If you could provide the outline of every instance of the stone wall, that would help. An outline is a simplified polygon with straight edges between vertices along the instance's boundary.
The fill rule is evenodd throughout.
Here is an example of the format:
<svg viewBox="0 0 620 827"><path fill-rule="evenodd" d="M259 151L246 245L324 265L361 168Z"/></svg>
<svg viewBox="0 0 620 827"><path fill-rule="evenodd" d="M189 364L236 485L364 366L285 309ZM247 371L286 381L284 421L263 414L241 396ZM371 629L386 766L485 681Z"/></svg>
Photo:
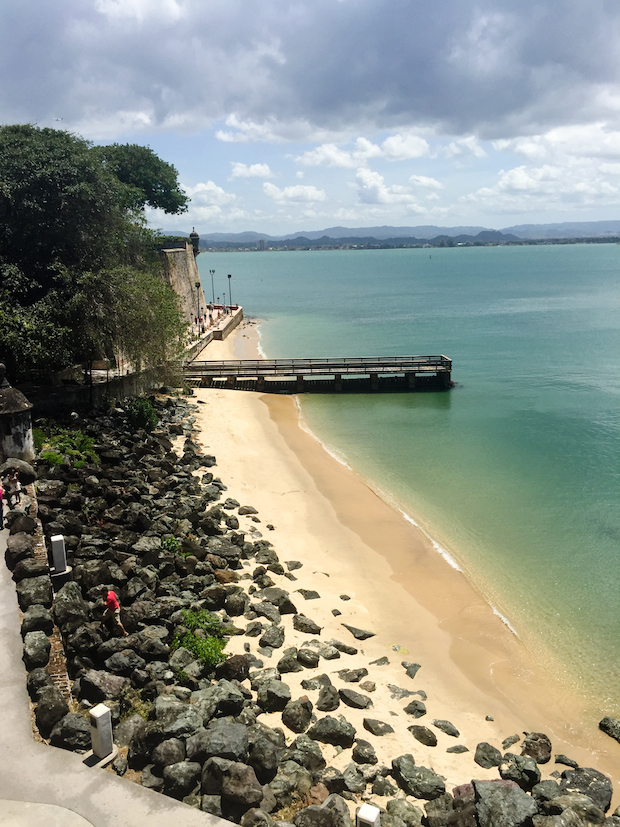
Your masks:
<svg viewBox="0 0 620 827"><path fill-rule="evenodd" d="M204 316L207 303L202 287L196 290L195 283L201 281L191 243L186 243L185 247L177 248L169 248L162 250L161 254L166 280L180 297L185 319L192 322L197 315L200 307L202 311L200 315Z"/></svg>

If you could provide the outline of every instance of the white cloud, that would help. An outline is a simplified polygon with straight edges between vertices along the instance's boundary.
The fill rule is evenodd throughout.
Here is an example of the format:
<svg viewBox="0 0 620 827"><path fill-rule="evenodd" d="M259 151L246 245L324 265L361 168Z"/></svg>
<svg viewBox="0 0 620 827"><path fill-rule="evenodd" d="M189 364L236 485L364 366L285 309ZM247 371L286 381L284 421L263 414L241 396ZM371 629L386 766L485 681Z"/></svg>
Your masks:
<svg viewBox="0 0 620 827"><path fill-rule="evenodd" d="M416 186L428 189L437 190L444 189L444 185L442 183L431 177L422 176L414 174L410 176L409 181Z"/></svg>
<svg viewBox="0 0 620 827"><path fill-rule="evenodd" d="M398 185L387 186L383 176L376 172L365 168L359 168L356 175L357 188L360 202L370 204L379 204L412 203L416 199L409 193L405 187Z"/></svg>
<svg viewBox="0 0 620 827"><path fill-rule="evenodd" d="M421 157L429 153L429 146L426 140L418 135L412 134L401 135L397 134L386 139L381 146L383 157L390 161L399 161L412 159Z"/></svg>
<svg viewBox="0 0 620 827"><path fill-rule="evenodd" d="M263 190L266 195L271 198L277 203L302 202L317 202L329 200L324 190L308 185L297 185L286 187L281 189L266 181L263 185Z"/></svg>
<svg viewBox="0 0 620 827"><path fill-rule="evenodd" d="M494 148L500 151L511 151L535 161L564 157L587 158L597 157L602 158L620 158L620 131L602 122L592 124L574 125L554 128L543 134L521 137L509 140L498 140L493 143Z"/></svg>
<svg viewBox="0 0 620 827"><path fill-rule="evenodd" d="M444 149L442 153L448 157L455 157L469 155L479 158L487 157L487 153L480 145L476 136L466 136L450 142Z"/></svg>
<svg viewBox="0 0 620 827"><path fill-rule="evenodd" d="M319 166L353 168L358 167L372 157L377 157L382 154L379 146L362 137L358 137L353 151L349 152L340 148L334 143L324 144L293 159L298 163L307 166Z"/></svg>
<svg viewBox="0 0 620 827"><path fill-rule="evenodd" d="M186 16L181 3L176 0L95 0L95 9L106 18L134 20L141 23L152 17L155 21L164 20L175 22Z"/></svg>
<svg viewBox="0 0 620 827"><path fill-rule="evenodd" d="M258 163L250 165L249 166L241 162L231 162L232 168L231 179L238 178L269 178L274 177L274 173L270 169L269 165L262 163Z"/></svg>
<svg viewBox="0 0 620 827"><path fill-rule="evenodd" d="M209 180L205 183L199 183L192 187L183 187L191 199L192 205L197 206L222 206L227 205L236 200L237 196L231 193L227 193L224 189Z"/></svg>

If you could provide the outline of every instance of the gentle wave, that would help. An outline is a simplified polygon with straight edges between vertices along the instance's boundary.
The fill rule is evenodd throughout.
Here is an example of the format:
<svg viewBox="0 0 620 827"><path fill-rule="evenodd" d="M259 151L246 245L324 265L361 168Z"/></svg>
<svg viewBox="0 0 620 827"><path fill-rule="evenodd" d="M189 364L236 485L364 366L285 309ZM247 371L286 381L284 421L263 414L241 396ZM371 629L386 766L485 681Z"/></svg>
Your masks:
<svg viewBox="0 0 620 827"><path fill-rule="evenodd" d="M334 459L349 470L353 471L352 467L344 458L344 457L333 450L320 439L311 429L308 425L304 417L302 408L298 397L296 394L294 398L298 414L299 427L311 437Z"/></svg>
<svg viewBox="0 0 620 827"><path fill-rule="evenodd" d="M489 603L493 612L501 621L515 637L520 638L516 630L509 621L493 604Z"/></svg>

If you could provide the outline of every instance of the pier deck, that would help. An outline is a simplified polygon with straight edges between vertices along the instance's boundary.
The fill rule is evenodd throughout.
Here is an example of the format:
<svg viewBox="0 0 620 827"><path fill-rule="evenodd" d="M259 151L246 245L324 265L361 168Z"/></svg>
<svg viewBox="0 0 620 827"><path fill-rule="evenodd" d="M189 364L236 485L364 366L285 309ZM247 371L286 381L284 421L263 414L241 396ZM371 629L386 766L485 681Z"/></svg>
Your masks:
<svg viewBox="0 0 620 827"><path fill-rule="evenodd" d="M184 371L186 379L199 383L203 387L219 387L277 393L324 392L374 392L448 389L451 385L452 360L443 355L433 356L363 357L244 360L209 361L194 361L186 365Z"/></svg>

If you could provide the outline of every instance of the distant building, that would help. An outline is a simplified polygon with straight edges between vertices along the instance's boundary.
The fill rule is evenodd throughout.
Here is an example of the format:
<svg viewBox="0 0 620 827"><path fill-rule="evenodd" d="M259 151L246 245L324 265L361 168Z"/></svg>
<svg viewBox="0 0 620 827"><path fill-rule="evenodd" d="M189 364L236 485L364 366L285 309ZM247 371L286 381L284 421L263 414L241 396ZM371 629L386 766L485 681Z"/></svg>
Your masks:
<svg viewBox="0 0 620 827"><path fill-rule="evenodd" d="M259 251L264 251L265 249L265 243L264 239L260 239L259 241L258 239L257 246Z"/></svg>

